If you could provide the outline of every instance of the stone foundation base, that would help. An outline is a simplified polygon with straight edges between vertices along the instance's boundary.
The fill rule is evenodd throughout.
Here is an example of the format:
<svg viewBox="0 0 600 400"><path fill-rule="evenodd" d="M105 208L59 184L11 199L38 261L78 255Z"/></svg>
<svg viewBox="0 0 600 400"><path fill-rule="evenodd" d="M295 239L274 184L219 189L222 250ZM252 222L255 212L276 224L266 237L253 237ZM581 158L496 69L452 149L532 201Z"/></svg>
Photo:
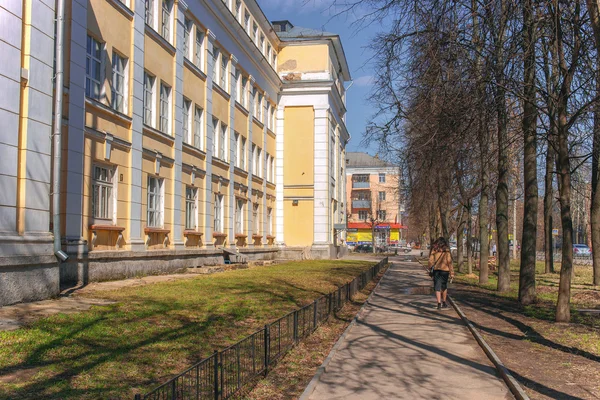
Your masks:
<svg viewBox="0 0 600 400"><path fill-rule="evenodd" d="M0 266L0 306L8 305L23 302L28 302L42 300L58 296L60 292L60 286L59 267L57 262L52 263L42 263L24 264L5 266Z"/></svg>

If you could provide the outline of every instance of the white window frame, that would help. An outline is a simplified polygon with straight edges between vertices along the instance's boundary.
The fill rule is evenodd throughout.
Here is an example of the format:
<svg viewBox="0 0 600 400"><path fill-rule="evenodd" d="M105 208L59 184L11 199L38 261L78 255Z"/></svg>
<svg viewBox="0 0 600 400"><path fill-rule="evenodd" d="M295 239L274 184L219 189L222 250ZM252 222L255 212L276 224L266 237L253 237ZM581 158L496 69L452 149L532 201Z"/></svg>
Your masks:
<svg viewBox="0 0 600 400"><path fill-rule="evenodd" d="M157 4L157 0L145 0L145 23L149 26L155 29L156 10L155 8Z"/></svg>
<svg viewBox="0 0 600 400"><path fill-rule="evenodd" d="M245 9L244 18L244 26L245 30L249 37L251 36L251 16L247 9L246 11Z"/></svg>
<svg viewBox="0 0 600 400"><path fill-rule="evenodd" d="M147 182L147 219L146 223L148 227L161 228L164 226L164 180L165 179L149 175ZM152 181L156 182L157 191L151 191ZM151 202L151 198L153 198L155 207L151 208L150 206Z"/></svg>
<svg viewBox="0 0 600 400"><path fill-rule="evenodd" d="M198 149L203 150L204 148L204 110L200 107L197 104L194 109L194 122L193 141L192 145Z"/></svg>
<svg viewBox="0 0 600 400"><path fill-rule="evenodd" d="M144 95L143 102L144 120L144 124L145 124L154 128L156 125L156 117L155 119L156 111L156 77L149 73L145 71L144 74Z"/></svg>
<svg viewBox="0 0 600 400"><path fill-rule="evenodd" d="M273 209L270 207L268 207L267 210L267 228L268 230L267 235L269 236L273 236L273 217L272 213Z"/></svg>
<svg viewBox="0 0 600 400"><path fill-rule="evenodd" d="M258 26L255 21L254 21L252 25L252 40L256 47L257 46L258 48Z"/></svg>
<svg viewBox="0 0 600 400"><path fill-rule="evenodd" d="M368 218L368 212L363 210L359 211L358 212L358 219L361 220L367 220Z"/></svg>
<svg viewBox="0 0 600 400"><path fill-rule="evenodd" d="M381 221L385 221L386 219L386 210L378 210L377 213L377 219Z"/></svg>
<svg viewBox="0 0 600 400"><path fill-rule="evenodd" d="M186 186L185 199L185 230L197 230L198 226L198 188L191 186Z"/></svg>
<svg viewBox="0 0 600 400"><path fill-rule="evenodd" d="M184 57L188 59L192 59L192 51L191 40L193 32L193 27L194 25L192 21L185 16L184 23L184 34L183 45Z"/></svg>
<svg viewBox="0 0 600 400"><path fill-rule="evenodd" d="M250 165L252 168L252 173L253 175L257 175L256 166L256 150L257 146L253 143L251 147L251 152Z"/></svg>
<svg viewBox="0 0 600 400"><path fill-rule="evenodd" d="M263 101L264 97L263 94L259 93L258 94L257 116L257 119L262 123L264 123L263 116Z"/></svg>
<svg viewBox="0 0 600 400"><path fill-rule="evenodd" d="M263 167L262 153L262 149L259 147L257 147L257 153L256 162L258 170L256 174L255 175L262 178L263 176L262 169L263 171L262 165Z"/></svg>
<svg viewBox="0 0 600 400"><path fill-rule="evenodd" d="M212 121L213 135L213 157L217 158L218 150L218 137L220 126L220 122L217 118L213 117Z"/></svg>
<svg viewBox="0 0 600 400"><path fill-rule="evenodd" d="M174 0L161 0L161 9L160 32L161 36L166 39L169 43L173 42L172 38L173 34L173 16Z"/></svg>
<svg viewBox="0 0 600 400"><path fill-rule="evenodd" d="M241 0L235 0L235 10L234 12L236 19L240 24L241 26L242 22L242 9L243 9Z"/></svg>
<svg viewBox="0 0 600 400"><path fill-rule="evenodd" d="M128 102L129 60L121 55L113 49L112 60L112 83L111 87L112 91L111 97L112 107L117 111L126 115L128 111ZM122 99L120 103L118 102L119 98Z"/></svg>
<svg viewBox="0 0 600 400"><path fill-rule="evenodd" d="M160 89L160 97L159 120L159 130L166 134L171 135L171 108L172 88L161 80Z"/></svg>
<svg viewBox="0 0 600 400"><path fill-rule="evenodd" d="M384 173L380 173L378 174L379 176L379 183L385 183L386 181L386 174Z"/></svg>
<svg viewBox="0 0 600 400"><path fill-rule="evenodd" d="M104 88L103 87L104 67L103 56L105 48L105 44L88 35L87 34L86 51L86 59L85 92L86 96L98 101L103 97ZM97 75L93 73L97 71Z"/></svg>
<svg viewBox="0 0 600 400"><path fill-rule="evenodd" d="M205 71L205 39L206 36L203 30L196 26L195 30L196 30L195 38L194 53L194 63L201 71Z"/></svg>
<svg viewBox="0 0 600 400"><path fill-rule="evenodd" d="M218 146L219 154L218 158L222 160L223 161L228 161L227 152L228 148L227 143L228 145L228 126L220 121L219 137Z"/></svg>
<svg viewBox="0 0 600 400"><path fill-rule="evenodd" d="M92 216L94 220L104 222L109 221L113 224L116 224L117 216L117 183L115 178L117 175L116 167L105 164L93 164L92 183L91 197L92 201ZM98 179L96 172L99 170L104 170L106 174L106 179ZM98 189L98 196L96 196L96 186ZM103 208L99 206L103 204Z"/></svg>
<svg viewBox="0 0 600 400"><path fill-rule="evenodd" d="M214 220L213 229L215 233L223 233L224 211L223 200L224 202L224 195L216 193L214 197Z"/></svg>
<svg viewBox="0 0 600 400"><path fill-rule="evenodd" d="M184 97L183 100L183 106L182 110L183 114L182 128L183 138L184 143L191 145L193 144L192 137L193 139L191 119L192 101Z"/></svg>
<svg viewBox="0 0 600 400"><path fill-rule="evenodd" d="M235 234L244 234L244 205L245 201L239 198L235 198L235 209L234 207L235 213L234 219L235 227Z"/></svg>
<svg viewBox="0 0 600 400"><path fill-rule="evenodd" d="M242 104L243 91L242 84L242 76L241 72L237 69L235 71L235 79L236 95L236 99L237 103Z"/></svg>
<svg viewBox="0 0 600 400"><path fill-rule="evenodd" d="M245 109L249 110L249 98L250 94L249 87L249 79L246 77L242 77L242 88L243 94L242 101L242 105Z"/></svg>
<svg viewBox="0 0 600 400"><path fill-rule="evenodd" d="M213 66L212 75L213 83L219 85L220 81L220 61L221 53L218 47L214 46L213 49Z"/></svg>
<svg viewBox="0 0 600 400"><path fill-rule="evenodd" d="M220 57L220 61L219 66L220 70L219 77L219 86L227 92L229 93L229 89L228 85L229 81L228 73L229 69L229 58L225 56L225 54L221 52Z"/></svg>
<svg viewBox="0 0 600 400"><path fill-rule="evenodd" d="M259 235L260 233L260 225L259 210L260 206L258 203L254 203L253 206L253 214L254 230L254 234Z"/></svg>
<svg viewBox="0 0 600 400"><path fill-rule="evenodd" d="M385 201L386 199L386 192L384 191L379 191L379 196L378 194L379 201Z"/></svg>
<svg viewBox="0 0 600 400"><path fill-rule="evenodd" d="M234 132L235 148L235 153L234 166L238 168L240 168L240 156L241 136L238 132Z"/></svg>
<svg viewBox="0 0 600 400"><path fill-rule="evenodd" d="M241 149L240 151L241 155L240 162L240 166L243 170L247 171L246 156L246 146L247 140L243 135L240 143Z"/></svg>

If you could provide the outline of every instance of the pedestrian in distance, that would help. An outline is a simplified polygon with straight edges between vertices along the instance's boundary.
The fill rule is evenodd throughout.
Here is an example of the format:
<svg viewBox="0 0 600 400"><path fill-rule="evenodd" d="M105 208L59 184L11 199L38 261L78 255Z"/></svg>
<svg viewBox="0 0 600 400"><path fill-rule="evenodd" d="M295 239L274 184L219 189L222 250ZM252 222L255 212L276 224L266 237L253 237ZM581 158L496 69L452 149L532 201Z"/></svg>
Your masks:
<svg viewBox="0 0 600 400"><path fill-rule="evenodd" d="M439 310L448 308L446 301L447 297L447 290L448 280L454 278L454 273L453 262L450 248L448 242L444 237L440 237L433 243L429 258L429 270L434 282L434 286L437 302L437 309Z"/></svg>

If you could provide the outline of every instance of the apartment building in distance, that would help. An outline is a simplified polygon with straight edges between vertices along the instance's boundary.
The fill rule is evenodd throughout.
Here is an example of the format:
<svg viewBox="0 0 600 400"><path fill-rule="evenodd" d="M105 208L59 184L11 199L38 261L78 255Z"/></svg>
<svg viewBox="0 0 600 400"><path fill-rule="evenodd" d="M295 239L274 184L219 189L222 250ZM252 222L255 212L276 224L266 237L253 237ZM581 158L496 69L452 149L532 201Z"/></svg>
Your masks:
<svg viewBox="0 0 600 400"><path fill-rule="evenodd" d="M0 5L0 22L10 28L1 32L0 83L8 94L0 100L0 249L0 305L47 298L59 293L60 288L95 281L177 271L184 268L222 263L227 250L251 259L264 259L310 252L319 259L335 253L336 240L333 225L344 220L345 200L345 147L350 137L345 126L345 82L351 79L338 35L293 26L289 21L269 22L255 0L75 0L66 2L63 44L64 78L62 101L60 172L51 167L58 154L52 147L53 129L55 18L54 2L42 0L8 0ZM53 225L53 199L60 199L57 217ZM56 173L61 177L60 191L53 192Z"/></svg>
<svg viewBox="0 0 600 400"><path fill-rule="evenodd" d="M356 152L348 152L346 157L347 165L346 172L347 188L347 214L348 218L346 243L351 246L362 244L372 244L374 231L376 245L384 245L397 244L401 238L402 222L403 203L401 197L399 167L366 153Z"/></svg>

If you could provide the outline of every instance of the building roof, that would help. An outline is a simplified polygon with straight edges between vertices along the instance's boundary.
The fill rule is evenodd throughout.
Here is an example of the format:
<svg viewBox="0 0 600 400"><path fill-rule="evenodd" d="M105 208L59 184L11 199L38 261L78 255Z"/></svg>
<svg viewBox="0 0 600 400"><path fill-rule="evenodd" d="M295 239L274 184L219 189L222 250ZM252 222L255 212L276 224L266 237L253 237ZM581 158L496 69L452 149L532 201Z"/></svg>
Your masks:
<svg viewBox="0 0 600 400"><path fill-rule="evenodd" d="M271 23L277 35L282 43L289 42L287 43L296 42L307 41L324 40L322 39L330 40L332 43L341 68L341 74L344 81L349 81L352 79L340 36L338 34L304 27L294 26L289 20L281 20L279 21L272 21Z"/></svg>
<svg viewBox="0 0 600 400"><path fill-rule="evenodd" d="M347 164L347 168L355 168L366 167L370 168L377 167L397 167L396 165L392 164L380 159L376 156L372 156L366 153L358 152L349 152L346 154Z"/></svg>

